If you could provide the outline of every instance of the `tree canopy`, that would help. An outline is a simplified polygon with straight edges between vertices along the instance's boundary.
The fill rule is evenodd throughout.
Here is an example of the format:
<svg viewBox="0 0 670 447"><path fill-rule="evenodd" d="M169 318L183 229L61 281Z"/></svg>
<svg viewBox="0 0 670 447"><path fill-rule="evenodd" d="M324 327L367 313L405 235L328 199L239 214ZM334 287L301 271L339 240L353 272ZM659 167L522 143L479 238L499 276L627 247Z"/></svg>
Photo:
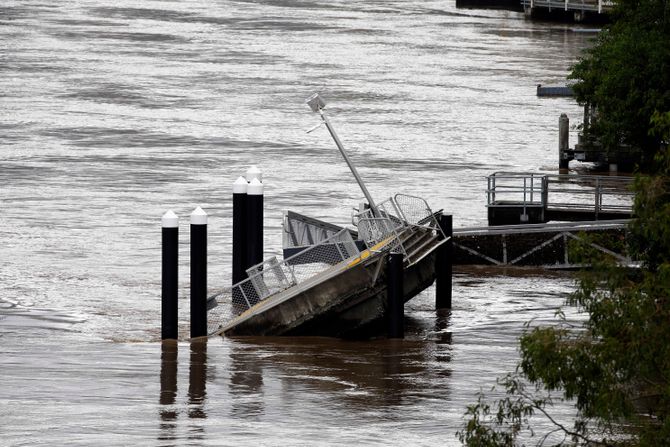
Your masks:
<svg viewBox="0 0 670 447"><path fill-rule="evenodd" d="M568 304L586 313L588 317L582 327L574 327L562 318L556 326L528 329L520 339L521 360L516 371L498 380L507 396L490 404L482 394L477 403L468 407L468 420L459 435L461 441L470 446L514 446L533 430L531 415L540 413L550 419L555 429L543 435L558 432L575 444L590 445L636 445L651 446L670 445L670 152L666 148L655 157L656 175L636 179L635 211L638 217L629 227L629 253L641 263L638 269L632 269L617 264L614 259L592 249L588 241L573 247L594 269L581 273L577 289L568 300ZM572 426L567 426L556 421L551 414L551 406L557 396L575 403L577 414ZM666 129L665 138L670 137Z"/></svg>
<svg viewBox="0 0 670 447"><path fill-rule="evenodd" d="M670 0L618 0L614 10L612 23L601 31L594 46L585 53L573 67L569 79L576 81L573 87L577 100L582 104L596 105L598 112L597 116L591 124L589 132L600 140L607 151L615 151L623 144L642 149L648 163L659 148L660 136L649 132L652 127L651 118L655 112L664 112L670 110Z"/></svg>
<svg viewBox="0 0 670 447"><path fill-rule="evenodd" d="M521 359L516 370L499 379L497 387L505 391L504 397L490 403L482 393L476 403L468 407L465 424L458 434L460 441L470 446L510 446L526 443L533 430L533 416L545 416L555 428L535 438L539 444L558 432L564 441L584 445L630 445L653 446L670 445L670 150L666 147L670 138L670 10L667 0L621 0L613 24L601 34L595 46L575 65L571 78L578 80L575 89L579 101L598 105L599 115L592 129L606 146L612 148L621 143L637 145L649 156L649 176L638 176L635 183L634 221L629 225L626 244L630 257L640 262L636 269L621 265L613 258L595 250L587 239L571 248L593 267L580 273L576 290L565 303L585 313L583 325L575 327L561 317L554 326L527 328L520 340ZM575 419L568 426L552 416L552 405L556 399L572 401L577 409Z"/></svg>

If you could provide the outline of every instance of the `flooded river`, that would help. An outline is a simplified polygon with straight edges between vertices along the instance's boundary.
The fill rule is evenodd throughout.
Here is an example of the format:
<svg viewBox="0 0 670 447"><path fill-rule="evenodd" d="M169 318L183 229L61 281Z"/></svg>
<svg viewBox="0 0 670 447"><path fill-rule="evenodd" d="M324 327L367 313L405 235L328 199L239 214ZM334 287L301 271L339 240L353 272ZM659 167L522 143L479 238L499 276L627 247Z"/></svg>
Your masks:
<svg viewBox="0 0 670 447"><path fill-rule="evenodd" d="M281 212L286 209L345 225L362 195L324 128L306 132L320 121L303 102L316 90L327 100L330 117L373 196L380 200L398 191L424 197L435 208L453 213L455 227L486 225L485 176L499 170L557 171L557 117L564 112L577 124L581 110L571 99L537 99L535 84L564 84L569 67L593 35L575 31L572 25L534 23L513 12L457 10L453 1L155 1L131 2L8 0L0 8L0 437L2 445L455 445L465 406L517 362L516 340L526 320L550 321L574 283L565 275L506 276L498 272L468 272L455 275L453 311L436 313L432 288L406 305L406 340L343 341L324 338L214 338L206 344L188 343L188 214L198 205L209 213L209 283L211 291L231 283L231 183L253 163L263 170L265 182L265 255L281 250ZM181 216L180 343L160 345L160 216L170 208Z"/></svg>

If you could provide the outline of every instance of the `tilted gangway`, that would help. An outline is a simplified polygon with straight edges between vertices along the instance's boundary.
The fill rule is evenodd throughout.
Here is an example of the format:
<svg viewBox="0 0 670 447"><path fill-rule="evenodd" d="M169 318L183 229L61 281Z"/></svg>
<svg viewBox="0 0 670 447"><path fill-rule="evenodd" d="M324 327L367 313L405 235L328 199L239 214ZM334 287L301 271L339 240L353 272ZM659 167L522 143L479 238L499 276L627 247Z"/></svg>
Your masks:
<svg viewBox="0 0 670 447"><path fill-rule="evenodd" d="M402 253L404 261L404 299L407 301L433 283L435 274L435 250L447 240L439 226L434 213L423 199L403 194L396 195L378 204L376 214L372 209L363 210L353 216L357 229L338 228L313 219L298 219L296 213L292 213L293 219L284 223L284 230L295 245L309 240L314 243L299 247L281 261L274 256L247 270L248 278L211 296L208 317L210 335L296 335L300 334L346 336L383 317L386 286L385 255L391 252Z"/></svg>

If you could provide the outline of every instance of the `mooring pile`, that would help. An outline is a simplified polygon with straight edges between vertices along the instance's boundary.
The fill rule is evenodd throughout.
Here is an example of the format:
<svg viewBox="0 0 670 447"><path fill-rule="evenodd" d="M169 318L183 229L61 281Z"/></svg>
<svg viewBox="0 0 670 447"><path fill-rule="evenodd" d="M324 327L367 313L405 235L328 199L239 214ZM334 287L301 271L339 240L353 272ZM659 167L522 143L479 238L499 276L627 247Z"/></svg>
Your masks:
<svg viewBox="0 0 670 447"><path fill-rule="evenodd" d="M324 111L325 103L317 93L306 101L328 130L368 202L359 208L355 221L357 231L326 223L325 239L310 240L306 247L293 247L294 253L282 260L272 257L263 261L263 185L260 171L255 168L248 169L246 178L239 177L233 185L233 234L232 285L207 299L206 238L206 214L199 208L191 215L191 338L214 334L281 335L346 335L385 316L389 323L388 336L402 336L403 304L436 281L436 306L451 307L451 216L434 213L422 198L398 194L378 204L372 198ZM169 211L163 218L163 338L177 338L177 260L178 218ZM297 242L298 238L292 228L283 228Z"/></svg>
<svg viewBox="0 0 670 447"><path fill-rule="evenodd" d="M422 198L402 194L397 194L377 204L375 211L365 206L353 217L357 230L336 226L288 211L284 218L285 258L281 260L274 256L247 269L245 278L232 286L218 292L210 299L209 334L232 334L283 335L287 334L342 335L379 317L382 309L390 320L396 321L388 331L389 336L402 335L402 304L438 279L438 307L450 307L451 303L451 247L451 216L434 213ZM410 280L406 288L402 283L406 276Z"/></svg>
<svg viewBox="0 0 670 447"><path fill-rule="evenodd" d="M246 279L246 271L249 267L263 261L263 192L262 173L255 165L246 171L246 177L239 177L233 185L233 283ZM191 213L190 222L190 313L191 325L190 338L206 336L210 333L207 326L207 310L216 302L207 298L207 214L199 206ZM178 339L178 267L179 217L170 209L162 216L162 313L162 339Z"/></svg>

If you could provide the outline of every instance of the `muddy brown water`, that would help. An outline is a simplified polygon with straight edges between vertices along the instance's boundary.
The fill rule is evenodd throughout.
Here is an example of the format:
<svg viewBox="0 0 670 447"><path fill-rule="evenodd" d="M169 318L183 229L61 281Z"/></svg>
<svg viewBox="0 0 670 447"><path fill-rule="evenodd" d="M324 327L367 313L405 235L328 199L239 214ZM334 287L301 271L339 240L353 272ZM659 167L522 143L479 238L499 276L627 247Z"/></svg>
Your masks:
<svg viewBox="0 0 670 447"><path fill-rule="evenodd" d="M516 12L456 10L452 1L187 1L101 2L97 0L50 2L9 0L0 7L0 148L0 437L2 445L455 445L465 406L518 361L516 342L525 321L549 322L574 283L568 275L510 275L484 270L457 273L454 284L454 309L436 313L432 288L406 305L406 340L345 341L323 338L215 338L204 344L160 344L160 216L169 208L181 216L180 333L188 334L188 215L197 205L209 212L209 284L212 291L230 283L231 183L253 163L263 168L266 185L265 254L281 250L281 213L285 208L343 225L362 196L324 128L305 133L319 121L303 102L313 91L322 91L332 120L373 195L380 200L397 191L425 197L432 207L453 213L455 226L486 225L484 176L499 170L557 171L557 117L564 111L577 124L582 110L569 98L537 99L535 84L559 85L591 34L573 32L572 26L529 22Z"/></svg>

